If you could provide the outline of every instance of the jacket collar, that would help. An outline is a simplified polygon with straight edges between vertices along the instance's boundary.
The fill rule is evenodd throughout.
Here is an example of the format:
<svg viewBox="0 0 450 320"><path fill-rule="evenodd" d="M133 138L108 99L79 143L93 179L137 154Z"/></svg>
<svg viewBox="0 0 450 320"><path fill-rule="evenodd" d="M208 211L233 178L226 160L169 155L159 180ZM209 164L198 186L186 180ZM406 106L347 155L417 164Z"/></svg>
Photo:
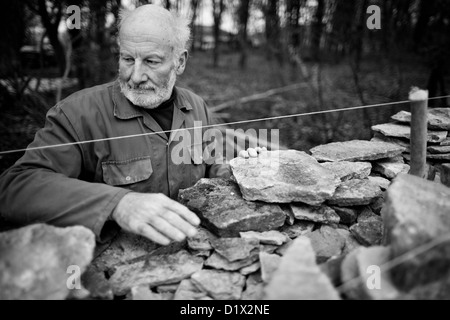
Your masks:
<svg viewBox="0 0 450 320"><path fill-rule="evenodd" d="M114 117L124 120L139 117L144 117L145 109L134 105L124 96L120 89L120 86L118 80L115 80L113 87L113 93L112 97L114 108ZM188 110L188 111L193 109L190 103L180 93L179 89L174 86L175 94L174 106L181 111Z"/></svg>

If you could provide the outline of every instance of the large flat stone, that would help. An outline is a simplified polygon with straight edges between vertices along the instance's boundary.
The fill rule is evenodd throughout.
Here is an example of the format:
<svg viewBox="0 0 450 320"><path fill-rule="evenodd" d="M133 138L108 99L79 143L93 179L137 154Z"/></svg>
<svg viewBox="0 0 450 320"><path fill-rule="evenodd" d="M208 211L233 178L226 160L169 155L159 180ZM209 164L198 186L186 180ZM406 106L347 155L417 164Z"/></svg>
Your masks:
<svg viewBox="0 0 450 320"><path fill-rule="evenodd" d="M320 165L315 159L304 152L293 150L266 152L261 154L256 158L234 158L230 163L233 173L245 199L254 201L259 200L272 203L280 203L301 202L313 205L319 205L332 196L340 181L335 177L333 173Z"/></svg>
<svg viewBox="0 0 450 320"><path fill-rule="evenodd" d="M386 203L382 211L382 215L386 231L384 243L391 245L391 260L407 253L411 253L405 261L392 269L394 283L402 290L408 290L414 287L443 279L448 276L450 264L450 189L442 185L413 176L401 174L393 182L387 192Z"/></svg>
<svg viewBox="0 0 450 320"><path fill-rule="evenodd" d="M450 153L440 154L432 154L428 153L427 155L427 159L434 160L447 161L445 162L450 161Z"/></svg>
<svg viewBox="0 0 450 320"><path fill-rule="evenodd" d="M220 236L225 237L239 237L239 232L250 231L266 231L275 229L283 225L286 217L284 212L277 204L269 204L261 202L253 202L244 200L236 183L229 180L216 178L214 179L208 179L202 178L193 187L179 191L179 201L201 217L203 224Z"/></svg>
<svg viewBox="0 0 450 320"><path fill-rule="evenodd" d="M321 223L328 224L336 224L340 222L340 218L339 217L334 210L327 206L323 205L319 207L311 206L300 204L291 204L291 209L296 219L304 221L308 221Z"/></svg>
<svg viewBox="0 0 450 320"><path fill-rule="evenodd" d="M133 287L141 285L147 285L151 287L179 282L184 279L188 278L203 267L203 258L193 256L184 250L175 254L152 256L147 260L128 265L123 265L117 268L117 270L109 280L115 294L120 296L125 294Z"/></svg>
<svg viewBox="0 0 450 320"><path fill-rule="evenodd" d="M398 174L403 173L408 173L411 167L407 164L391 161L388 159L386 160L374 162L373 171L379 173L389 179L391 179L395 178Z"/></svg>
<svg viewBox="0 0 450 320"><path fill-rule="evenodd" d="M240 269L248 266L252 264L258 260L259 249L254 249L249 257L244 259L231 262L227 259L216 252L213 253L205 262L205 266L217 269L229 271L236 271Z"/></svg>
<svg viewBox="0 0 450 320"><path fill-rule="evenodd" d="M391 137L384 136L384 135L378 132L374 132L374 137L369 141L376 142L384 142L394 144L399 146L405 149L404 152L410 152L410 141L406 139Z"/></svg>
<svg viewBox="0 0 450 320"><path fill-rule="evenodd" d="M370 174L372 169L372 166L370 162L358 162L340 161L338 162L326 162L321 164L321 165L334 173L341 181L345 181L353 179L363 179L367 178Z"/></svg>
<svg viewBox="0 0 450 320"><path fill-rule="evenodd" d="M43 224L35 224L25 227L0 233L0 300L18 300L65 299L71 291L68 287L68 283L75 285L75 281L68 281L69 276L74 275L77 270L70 266L77 266L80 273L84 271L93 258L95 243L95 235L89 230L81 226L59 228Z"/></svg>
<svg viewBox="0 0 450 320"><path fill-rule="evenodd" d="M316 254L316 260L318 264L325 262L330 258L339 256L342 252L345 245L345 240L337 230L331 227L324 225L319 229L305 236L311 240L311 244Z"/></svg>
<svg viewBox="0 0 450 320"><path fill-rule="evenodd" d="M204 270L199 271L192 275L191 279L194 284L203 291L207 292L212 297L217 300L237 300L241 298L242 293L245 282L245 277L239 273L235 272L220 271L203 269Z"/></svg>
<svg viewBox="0 0 450 320"><path fill-rule="evenodd" d="M340 206L344 207L349 206L353 206L368 205L383 194L379 186L367 179L364 180L350 180L342 183L337 189L335 193L332 198L328 200L328 204Z"/></svg>
<svg viewBox="0 0 450 320"><path fill-rule="evenodd" d="M450 130L450 108L436 108L428 110L428 129L445 130ZM402 111L391 117L394 120L405 123L411 123L411 112Z"/></svg>
<svg viewBox="0 0 450 320"><path fill-rule="evenodd" d="M383 142L378 142L359 140L352 140L354 141L342 142L337 142L319 146L310 150L313 157L320 161L326 161L330 162L341 161L369 161L394 157L400 155L406 148L394 144Z"/></svg>
<svg viewBox="0 0 450 320"><path fill-rule="evenodd" d="M264 289L264 298L270 300L335 300L340 299L337 292L326 275L322 273L316 262L315 253L308 238L304 237L297 237L288 249L282 259L278 268L274 273L270 282Z"/></svg>
<svg viewBox="0 0 450 320"><path fill-rule="evenodd" d="M253 238L249 239L241 238L221 238L210 241L215 251L225 258L230 262L241 260L248 258L252 255L252 251L259 248L259 239L255 239Z"/></svg>
<svg viewBox="0 0 450 320"><path fill-rule="evenodd" d="M427 151L431 154L443 154L450 153L450 145L448 146L429 146L427 149Z"/></svg>
<svg viewBox="0 0 450 320"><path fill-rule="evenodd" d="M393 137L401 138L410 139L411 135L411 129L409 126L405 125L391 123L383 124L372 126L372 130L379 132L386 136ZM446 139L448 132L446 131L434 131L428 130L427 138L427 142L434 143L438 143L443 141Z"/></svg>

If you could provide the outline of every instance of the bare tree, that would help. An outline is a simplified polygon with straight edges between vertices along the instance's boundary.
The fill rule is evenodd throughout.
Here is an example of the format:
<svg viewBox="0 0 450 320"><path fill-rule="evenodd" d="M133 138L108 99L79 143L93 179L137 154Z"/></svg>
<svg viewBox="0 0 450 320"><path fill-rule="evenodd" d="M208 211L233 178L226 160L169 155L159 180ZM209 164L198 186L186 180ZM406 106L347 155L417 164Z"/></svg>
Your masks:
<svg viewBox="0 0 450 320"><path fill-rule="evenodd" d="M213 5L213 12L214 24L213 29L214 39L215 43L213 51L213 66L218 68L219 62L220 39L220 29L222 21L222 16L225 8L225 4L224 0L211 0Z"/></svg>
<svg viewBox="0 0 450 320"><path fill-rule="evenodd" d="M239 61L239 66L243 69L247 68L246 67L248 55L248 35L247 30L248 22L250 14L250 10L251 0L240 0L240 2L237 10L238 24L239 28L238 33L239 49L240 47L241 55Z"/></svg>
<svg viewBox="0 0 450 320"><path fill-rule="evenodd" d="M195 42L197 34L196 33L196 29L195 22L197 18L198 12L200 6L201 0L191 0L190 6L191 6L192 17L191 22L192 38L191 47L191 51L194 51L195 49Z"/></svg>

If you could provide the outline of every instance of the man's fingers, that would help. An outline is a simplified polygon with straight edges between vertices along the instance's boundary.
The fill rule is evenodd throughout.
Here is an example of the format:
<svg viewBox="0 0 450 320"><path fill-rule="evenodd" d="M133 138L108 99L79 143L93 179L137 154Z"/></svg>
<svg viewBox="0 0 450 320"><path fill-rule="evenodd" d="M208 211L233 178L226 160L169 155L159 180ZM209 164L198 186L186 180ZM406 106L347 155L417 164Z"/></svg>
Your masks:
<svg viewBox="0 0 450 320"><path fill-rule="evenodd" d="M186 238L185 234L170 223L161 217L157 216L158 217L153 217L149 223L156 231L160 233L164 236L175 241L182 241Z"/></svg>
<svg viewBox="0 0 450 320"><path fill-rule="evenodd" d="M166 208L176 213L189 223L196 227L200 225L200 220L195 213L194 213L188 209L188 208L181 204L169 198L166 199L171 200L166 203Z"/></svg>
<svg viewBox="0 0 450 320"><path fill-rule="evenodd" d="M250 157L253 158L257 157L258 155L257 151L256 150L252 148L248 148L247 151Z"/></svg>
<svg viewBox="0 0 450 320"><path fill-rule="evenodd" d="M169 222L172 225L181 231L188 237L194 237L198 230L176 213L171 211L167 211L163 218Z"/></svg>
<svg viewBox="0 0 450 320"><path fill-rule="evenodd" d="M156 230L151 226L145 223L136 223L131 225L130 224L131 231L135 233L145 237L157 243L162 245L166 245L170 244L171 240Z"/></svg>

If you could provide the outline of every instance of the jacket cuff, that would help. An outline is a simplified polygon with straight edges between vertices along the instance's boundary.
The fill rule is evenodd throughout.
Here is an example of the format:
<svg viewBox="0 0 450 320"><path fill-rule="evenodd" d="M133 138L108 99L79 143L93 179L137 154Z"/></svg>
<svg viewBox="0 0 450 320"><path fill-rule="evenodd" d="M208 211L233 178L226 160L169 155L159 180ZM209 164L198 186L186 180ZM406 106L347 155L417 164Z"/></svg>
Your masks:
<svg viewBox="0 0 450 320"><path fill-rule="evenodd" d="M100 214L94 226L93 230L95 234L97 242L102 243L107 242L115 236L120 229L120 227L113 221L108 221L110 216L117 205L124 196L133 191L125 189L119 188L119 190L111 199L107 204Z"/></svg>

